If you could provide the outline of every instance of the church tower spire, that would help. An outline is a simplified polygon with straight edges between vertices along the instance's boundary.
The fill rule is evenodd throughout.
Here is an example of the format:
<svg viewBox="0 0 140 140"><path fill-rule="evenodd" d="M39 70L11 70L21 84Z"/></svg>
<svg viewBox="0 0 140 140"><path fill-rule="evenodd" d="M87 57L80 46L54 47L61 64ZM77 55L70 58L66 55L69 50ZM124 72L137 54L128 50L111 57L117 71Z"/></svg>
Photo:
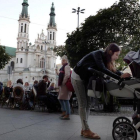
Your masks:
<svg viewBox="0 0 140 140"><path fill-rule="evenodd" d="M55 18L55 10L54 3L52 3L51 12L49 15L50 15L50 19L49 26L54 27L56 27Z"/></svg>
<svg viewBox="0 0 140 140"><path fill-rule="evenodd" d="M57 26L55 22L55 14L56 16L55 11L54 3L52 3L50 15L49 13L50 17L50 19L47 30L48 32L48 42L54 46L56 45L56 38Z"/></svg>
<svg viewBox="0 0 140 140"><path fill-rule="evenodd" d="M27 18L28 16L28 9L29 3L28 5L28 0L24 0L22 4L22 13L21 14L22 18L25 17Z"/></svg>
<svg viewBox="0 0 140 140"><path fill-rule="evenodd" d="M28 9L29 3L28 5L28 0L23 0L22 7L22 11L19 17L19 21L18 19L19 23L18 35L17 40L17 49L23 49L21 50L27 49L28 44L29 40L29 28L30 18L28 14Z"/></svg>
<svg viewBox="0 0 140 140"><path fill-rule="evenodd" d="M29 3L28 5L28 0L23 0L22 7L22 11L20 15L19 16L19 21L18 19L19 25L18 32L17 43L17 47L16 56L17 62L15 66L16 67L21 69L27 67L27 53L28 49L29 37L29 30L30 18L28 14L28 9Z"/></svg>

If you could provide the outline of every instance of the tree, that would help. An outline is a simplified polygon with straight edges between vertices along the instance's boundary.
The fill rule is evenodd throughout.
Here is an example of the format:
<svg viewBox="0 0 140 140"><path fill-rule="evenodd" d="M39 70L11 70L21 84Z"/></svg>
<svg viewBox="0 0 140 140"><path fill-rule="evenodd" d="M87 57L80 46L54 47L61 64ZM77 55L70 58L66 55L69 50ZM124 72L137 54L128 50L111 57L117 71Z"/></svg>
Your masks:
<svg viewBox="0 0 140 140"><path fill-rule="evenodd" d="M57 53L55 54L61 57L64 55L66 55L66 51L65 46L61 45L62 46L55 46L53 50L53 51Z"/></svg>
<svg viewBox="0 0 140 140"><path fill-rule="evenodd" d="M129 50L133 50L140 47L140 39L139 41L140 33L140 7L139 0L121 0L117 3L115 3L110 7L106 9L100 9L97 13L97 14L93 16L89 16L81 26L80 29L77 29L70 34L67 34L67 36L66 45L62 48L64 48L64 52L68 57L71 66L74 67L79 60L84 56L90 52L93 51L100 49L104 49L110 43L114 42L123 47L122 50L123 54L119 57L122 58ZM120 65L120 69L124 68L124 64L122 61L122 64L120 58L118 61Z"/></svg>
<svg viewBox="0 0 140 140"><path fill-rule="evenodd" d="M11 58L5 51L5 47L0 45L0 69L3 69L7 63L8 63Z"/></svg>

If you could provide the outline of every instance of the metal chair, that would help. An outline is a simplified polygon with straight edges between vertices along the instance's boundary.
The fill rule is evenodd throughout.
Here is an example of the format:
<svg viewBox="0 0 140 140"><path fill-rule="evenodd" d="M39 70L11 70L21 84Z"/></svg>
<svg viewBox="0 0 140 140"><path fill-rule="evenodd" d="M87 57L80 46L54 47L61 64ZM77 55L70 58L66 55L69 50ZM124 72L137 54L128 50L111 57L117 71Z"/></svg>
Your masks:
<svg viewBox="0 0 140 140"><path fill-rule="evenodd" d="M34 86L33 86L32 90L34 95L34 102L33 100L34 107L34 109L37 103L39 109L39 111L41 107L43 112L44 111L45 111L46 106L44 102L43 101L38 99L37 94L37 92Z"/></svg>

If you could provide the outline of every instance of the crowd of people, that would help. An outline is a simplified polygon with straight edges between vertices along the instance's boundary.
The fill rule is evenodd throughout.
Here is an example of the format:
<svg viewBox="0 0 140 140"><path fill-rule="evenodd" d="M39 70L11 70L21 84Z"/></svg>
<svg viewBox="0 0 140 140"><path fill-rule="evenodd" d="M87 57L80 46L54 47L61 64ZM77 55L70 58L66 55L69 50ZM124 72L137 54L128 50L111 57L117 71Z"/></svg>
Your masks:
<svg viewBox="0 0 140 140"><path fill-rule="evenodd" d="M16 101L15 100L14 101L15 97L14 93L16 92L18 86L19 87L23 90L23 93L21 101L20 109L34 109L34 99L36 95L37 100L42 102L46 106L48 111L51 112L58 109L56 106L55 108L56 103L59 107L59 110L63 111L62 112L60 119L65 120L69 120L70 118L70 114L71 112L69 100L70 100L72 93L73 92L69 91L65 85L65 84L67 80L70 76L70 72L71 70L69 64L68 66L68 61L66 56L62 57L62 67L60 70L55 73L59 75L59 82L58 86L55 86L55 83L51 82L53 83L50 82L47 75L44 75L40 81L35 80L31 88L28 82L23 83L22 79L18 79L16 83L17 84L12 84L12 81L10 80L8 81L6 86L4 88L2 83L0 83L0 92L1 98L4 97L3 101L2 102L2 106L5 104L10 104L12 108L16 108L14 107L18 106ZM52 93L52 91L56 91L56 88L54 87L58 87L59 85L59 88L57 88L57 92L55 92L55 96L52 97L50 93ZM34 94L33 89L33 87L36 91L37 95ZM62 75L62 69L65 73L66 74L63 73Z"/></svg>
<svg viewBox="0 0 140 140"><path fill-rule="evenodd" d="M22 99L22 103L24 104L27 97L29 96L31 97L33 93L31 92L33 92L32 89L34 87L36 89L37 93L37 97L39 98L43 98L44 101L45 97L46 96L48 91L56 90L55 89L55 84L53 83L52 82L50 86L50 83L48 79L48 76L44 75L46 76L43 76L43 81L42 79L39 83L37 80L34 81L33 86L30 86L29 85L28 81L27 83L26 81L24 85L22 79L18 79L16 83L17 84L12 84L12 81L11 80L7 81L7 82L6 86L2 86L4 85L0 82L0 95L2 96L3 93L4 97L7 100L4 102L9 103L9 102L12 103L13 106L12 106L14 109L14 88L19 87L21 87L23 90L24 91Z"/></svg>

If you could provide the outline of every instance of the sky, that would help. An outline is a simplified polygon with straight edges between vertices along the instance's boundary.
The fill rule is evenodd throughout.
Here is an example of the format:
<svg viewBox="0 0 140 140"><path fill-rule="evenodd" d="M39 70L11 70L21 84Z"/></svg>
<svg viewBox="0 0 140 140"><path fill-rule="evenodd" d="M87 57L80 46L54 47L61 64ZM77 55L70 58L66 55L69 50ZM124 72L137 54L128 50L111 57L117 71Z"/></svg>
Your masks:
<svg viewBox="0 0 140 140"><path fill-rule="evenodd" d="M28 10L28 12L30 16L30 20L31 22L29 28L29 40L33 45L37 36L39 32L39 35L42 31L43 28L45 35L47 35L47 26L49 22L50 16L49 16L52 3L53 1L54 3L56 16L55 19L57 26L57 34L56 38L57 46L60 45L64 45L67 38L67 33L70 33L76 29L77 27L78 18L76 13L72 13L72 8L78 9L76 8L80 7L80 9L85 9L85 11L83 15L82 12L79 16L79 24L84 23L86 18L87 18L91 15L94 15L101 9L110 7L114 3L120 1L118 0L28 0L29 5ZM0 44L3 45L16 48L17 43L18 27L18 22L19 16L22 10L22 5L23 0L0 0Z"/></svg>

